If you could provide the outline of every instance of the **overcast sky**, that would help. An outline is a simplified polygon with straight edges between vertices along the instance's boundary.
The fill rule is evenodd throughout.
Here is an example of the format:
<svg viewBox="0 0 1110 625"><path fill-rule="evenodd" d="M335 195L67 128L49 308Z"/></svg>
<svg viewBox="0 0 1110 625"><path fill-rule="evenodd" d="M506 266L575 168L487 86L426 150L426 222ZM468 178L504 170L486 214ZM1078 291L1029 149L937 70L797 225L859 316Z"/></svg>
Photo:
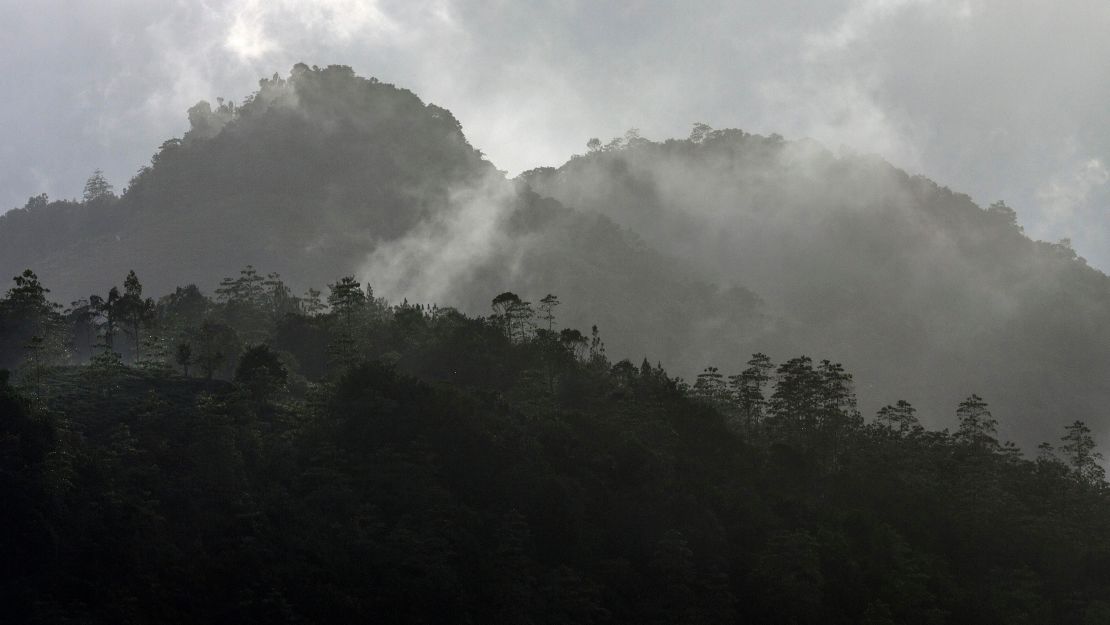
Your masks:
<svg viewBox="0 0 1110 625"><path fill-rule="evenodd" d="M1100 268L1110 269L1110 3L1105 0L927 0L623 1L281 0L0 0L0 210L22 205L32 193L74 198L91 171L100 166L119 189L166 138L182 135L187 126L185 110L200 99L242 99L256 89L258 77L288 73L294 63L351 65L357 73L400 85L456 113L473 145L511 175L539 165L559 165L594 136L607 139L635 126L648 138L686 137L693 122L818 140L835 150L875 153L987 204L1001 198L1014 207L1029 234L1048 241L1070 236L1078 252Z"/></svg>

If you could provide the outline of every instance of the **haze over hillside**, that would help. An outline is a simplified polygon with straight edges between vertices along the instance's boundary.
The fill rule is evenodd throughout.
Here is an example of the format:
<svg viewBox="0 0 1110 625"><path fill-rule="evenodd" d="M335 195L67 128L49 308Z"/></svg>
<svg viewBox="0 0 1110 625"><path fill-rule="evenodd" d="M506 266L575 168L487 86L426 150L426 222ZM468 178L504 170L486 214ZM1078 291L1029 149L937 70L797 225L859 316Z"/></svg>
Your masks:
<svg viewBox="0 0 1110 625"><path fill-rule="evenodd" d="M1000 201L983 209L964 195L869 156L834 156L817 144L750 135L738 130L715 131L702 125L685 141L616 140L556 169L538 169L523 176L539 194L607 216L641 234L649 245L695 266L700 276L718 285L745 285L764 299L778 324L767 336L751 338L752 347L770 353L813 351L843 361L858 374L864 397L870 388L910 399L938 419L960 395L975 389L990 396L1009 423L1009 435L1024 439L1022 430L1077 414L1101 423L1110 389L1110 326L1110 281L1063 243L1036 242L1025 236L1013 210Z"/></svg>
<svg viewBox="0 0 1110 625"><path fill-rule="evenodd" d="M591 136L615 136L634 126L650 137L685 137L693 120L792 138L813 137L831 149L876 153L901 167L928 175L986 205L1002 197L1019 210L1028 233L1048 241L1072 237L1078 251L1104 272L1110 267L1110 117L1104 114L1110 91L1110 10L1104 0L1067 0L1055 3L1002 0L833 0L826 2L707 1L496 3L474 0L208 0L204 2L88 3L45 0L33 3L8 3L0 27L0 51L8 59L0 117L8 121L0 151L0 213L38 192L57 198L81 196L81 184L95 165L121 186L165 137L183 135L189 124L181 113L202 97L246 95L259 76L285 70L297 62L349 64L361 73L406 86L430 101L446 105L466 124L467 137L501 169L517 172L563 162Z"/></svg>
<svg viewBox="0 0 1110 625"><path fill-rule="evenodd" d="M61 302L105 290L133 268L154 295L194 281L207 290L245 265L278 272L298 290L321 286L353 273L389 299L434 302L484 314L493 296L508 289L533 300L554 292L564 301L564 324L581 327L599 325L612 357L651 358L692 379L706 364L737 373L753 351L764 351L779 359L801 352L842 361L855 373L864 412L903 397L920 406L926 424L949 425L955 404L974 391L992 402L1003 435L1028 445L1052 438L1063 423L1082 418L1103 434L1104 407L1110 404L1110 279L1085 264L1068 246L1031 241L1004 204L981 209L967 197L870 157L836 157L816 144L699 127L689 139L654 143L632 134L553 169L534 170L511 182L469 144L453 114L400 88L357 76L347 67L312 68L299 64L286 79L274 75L243 105L201 103L189 110L190 132L166 143L119 197L95 191L83 202L49 202L39 197L0 218L0 270L11 276L30 266Z"/></svg>

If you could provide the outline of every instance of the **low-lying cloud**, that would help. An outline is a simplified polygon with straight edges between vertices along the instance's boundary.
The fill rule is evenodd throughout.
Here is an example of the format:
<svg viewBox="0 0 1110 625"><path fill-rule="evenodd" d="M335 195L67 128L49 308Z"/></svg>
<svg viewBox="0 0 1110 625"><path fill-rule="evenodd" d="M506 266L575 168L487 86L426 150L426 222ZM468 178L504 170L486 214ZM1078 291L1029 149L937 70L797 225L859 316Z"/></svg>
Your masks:
<svg viewBox="0 0 1110 625"><path fill-rule="evenodd" d="M0 8L0 51L12 62L0 75L6 97L0 112L8 121L0 150L0 207L20 206L30 194L74 197L93 168L102 167L120 188L163 140L186 130L185 109L200 99L243 98L259 77L286 72L296 62L349 64L358 72L407 87L456 113L473 143L509 173L560 162L582 149L587 138L619 135L633 126L649 137L683 136L693 120L798 138L810 136L832 147L874 153L971 195L982 204L1005 198L1036 236L1054 240L1068 235L1095 265L1109 268L1107 196L1095 182L1088 194L1064 192L1078 163L1110 162L1110 122L1104 113L1110 90L1110 6L1099 0L1071 0L1059 3L1014 3L1003 0L842 0L816 5L795 1L776 3L485 3L447 0L305 1L213 0L202 3L143 3L125 0L84 5L49 0Z"/></svg>
<svg viewBox="0 0 1110 625"><path fill-rule="evenodd" d="M512 274L513 266L518 263L524 248L524 239L510 235L506 221L511 213L516 194L514 187L498 175L492 173L475 184L460 186L449 191L446 203L432 211L427 218L398 239L385 242L375 248L357 274L373 286L377 293L393 301L407 299L413 302L450 304L459 301L459 289L466 289L474 282L475 273L495 259Z"/></svg>

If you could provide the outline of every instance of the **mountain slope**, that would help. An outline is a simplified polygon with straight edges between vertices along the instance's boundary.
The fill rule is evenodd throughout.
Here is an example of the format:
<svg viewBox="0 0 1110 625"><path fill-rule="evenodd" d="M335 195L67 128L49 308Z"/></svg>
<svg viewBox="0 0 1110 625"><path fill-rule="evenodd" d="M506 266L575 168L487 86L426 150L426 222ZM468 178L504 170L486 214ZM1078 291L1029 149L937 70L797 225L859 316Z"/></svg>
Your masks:
<svg viewBox="0 0 1110 625"><path fill-rule="evenodd" d="M221 102L215 109L203 101L189 110L191 129L181 140L168 140L120 197L100 193L81 202L47 202L38 198L0 217L0 271L9 276L32 267L59 302L104 292L134 268L150 294L161 295L189 282L211 291L223 276L236 275L245 264L280 274L294 289L319 288L353 273L389 298L454 304L472 313L488 313L491 298L508 289L535 300L553 292L567 303L559 313L567 324L587 328L597 323L615 356L669 358L690 346L713 345L721 354L742 349L739 341L719 339L721 329L748 328L757 319L758 298L742 288L720 289L642 244L636 236L602 216L572 210L508 180L470 146L451 113L394 86L358 77L347 67L310 68L298 64L288 78L262 79L259 91L240 106Z"/></svg>
<svg viewBox="0 0 1110 625"><path fill-rule="evenodd" d="M603 214L638 231L648 244L691 263L711 282L749 286L767 302L768 313L780 319L778 330L753 339L749 348L775 354L808 351L844 361L862 380L861 397L872 406L898 395L924 407L930 423L948 423L951 406L972 391L989 395L1008 435L1030 444L1047 426L1079 418L1100 422L1110 399L1110 278L1084 264L1066 244L1035 243L1023 234L1013 211L1000 202L983 211L967 197L871 157L835 156L812 142L791 142L732 130L712 131L702 125L688 141L651 142L635 137L575 158L558 169L539 169L521 176L537 191L575 207ZM741 366L744 353L714 364L732 369Z"/></svg>
<svg viewBox="0 0 1110 625"><path fill-rule="evenodd" d="M193 281L206 291L247 264L278 273L298 291L353 274L388 298L454 304L470 313L487 313L492 296L510 290L534 301L551 292L562 298L561 320L572 328L599 325L613 358L657 359L690 378L708 364L737 374L753 351L780 359L803 352L841 361L856 374L864 412L903 397L918 405L930 426L952 424L952 407L973 391L991 401L1005 437L1030 445L1053 437L1061 424L1084 418L1100 433L1110 396L1110 280L1084 264L1066 245L1030 241L1004 204L982 210L966 197L870 157L836 157L815 144L699 127L690 140L654 143L632 135L556 168L539 169L511 182L469 144L452 114L400 88L356 76L350 68L296 66L288 78L272 77L242 105L201 103L189 110L191 129L182 139L168 141L118 198L93 185L84 201L48 202L42 197L0 217L0 270L11 276L31 266L60 302L104 292L134 268L152 296Z"/></svg>
<svg viewBox="0 0 1110 625"><path fill-rule="evenodd" d="M354 76L347 67L312 70L299 64L288 79L276 77L260 82L260 90L241 107L223 103L214 111L204 101L190 110L191 129L182 140L168 140L118 200L107 197L68 209L73 214L58 220L44 210L5 214L0 230L0 266L9 271L32 264L61 292L72 297L131 268L145 268L149 285L161 293L183 282L206 280L248 262L292 276L297 283L320 284L354 268L371 245L407 230L448 193L450 186L465 183L493 169L464 139L458 122L445 109L423 103L411 92ZM87 226L62 240L44 241L43 237L75 217Z"/></svg>

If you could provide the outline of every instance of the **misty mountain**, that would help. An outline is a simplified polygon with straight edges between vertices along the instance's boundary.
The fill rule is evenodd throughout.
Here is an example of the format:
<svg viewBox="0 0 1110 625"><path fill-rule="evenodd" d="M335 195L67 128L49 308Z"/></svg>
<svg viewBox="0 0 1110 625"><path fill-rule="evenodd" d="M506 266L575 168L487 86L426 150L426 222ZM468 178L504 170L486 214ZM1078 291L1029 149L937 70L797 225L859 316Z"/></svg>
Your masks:
<svg viewBox="0 0 1110 625"><path fill-rule="evenodd" d="M742 349L733 331L758 323L759 298L740 286L724 289L699 279L693 270L645 246L638 237L605 217L573 210L509 180L469 144L451 113L395 86L356 76L348 67L309 68L298 64L287 78L262 79L257 92L242 104L200 102L189 110L190 130L181 138L167 141L117 198L104 180L91 180L82 201L49 201L42 195L0 217L0 271L8 276L33 267L56 301L65 302L105 291L134 268L151 294L162 295L191 282L211 293L222 276L234 276L247 264L279 275L295 289L322 288L343 275L356 274L386 297L453 305L470 312L488 314L491 298L509 289L536 300L554 292L565 302L564 320L575 328L599 325L613 353L664 360L695 346L715 346L708 354L718 358Z"/></svg>
<svg viewBox="0 0 1110 625"><path fill-rule="evenodd" d="M591 151L557 168L537 169L522 176L538 193L608 217L638 232L647 244L696 267L699 276L715 284L747 286L762 298L776 327L750 340L748 349L727 361L704 363L738 371L747 352L762 351L772 354L800 352L826 354L856 371L864 406L901 396L922 407L926 422L949 424L949 406L971 391L989 395L1008 435L1029 444L1050 427L1077 417L1099 422L1110 399L1110 279L1078 257L1066 242L1052 244L1025 237L1013 210L1000 201L983 210L968 198L921 176L913 176L875 157L835 155L814 142L783 140L698 124L688 140L648 141L632 133L605 146L591 141Z"/></svg>
<svg viewBox="0 0 1110 625"><path fill-rule="evenodd" d="M3 268L34 264L64 297L87 295L82 291L130 268L141 269L151 287L162 293L182 282L208 279L250 262L315 285L352 270L374 243L406 231L443 199L451 185L462 184L492 168L463 138L458 122L445 110L423 103L410 92L354 76L349 69L336 67L315 71L299 64L289 77L261 80L258 92L241 105L221 101L215 109L203 101L188 111L191 127L182 139L169 139L131 181L121 197L87 193L84 203L58 202L5 214L0 229Z"/></svg>
<svg viewBox="0 0 1110 625"><path fill-rule="evenodd" d="M533 300L556 292L564 303L561 318L570 327L600 326L611 357L651 358L690 378L708 364L737 373L753 351L764 351L779 359L803 352L839 360L856 374L864 412L903 397L920 406L926 424L948 426L957 401L975 391L992 401L1003 435L1028 445L1052 438L1062 423L1084 418L1095 426L1110 400L1109 282L1065 245L1034 242L1023 235L1012 210L1000 203L985 210L957 193L871 157L835 156L817 145L698 126L690 139L655 143L631 134L556 168L537 170L510 181L469 144L453 114L406 91L336 66L321 69L298 65L287 78L267 78L244 104L201 102L189 110L190 131L167 142L117 197L103 180L92 179L81 201L49 201L43 195L0 217L0 270L11 276L31 266L60 302L104 291L134 268L152 295L192 282L209 291L246 264L278 273L296 289L321 286L352 273L387 297L453 305L472 313L487 313L492 296L509 289Z"/></svg>

